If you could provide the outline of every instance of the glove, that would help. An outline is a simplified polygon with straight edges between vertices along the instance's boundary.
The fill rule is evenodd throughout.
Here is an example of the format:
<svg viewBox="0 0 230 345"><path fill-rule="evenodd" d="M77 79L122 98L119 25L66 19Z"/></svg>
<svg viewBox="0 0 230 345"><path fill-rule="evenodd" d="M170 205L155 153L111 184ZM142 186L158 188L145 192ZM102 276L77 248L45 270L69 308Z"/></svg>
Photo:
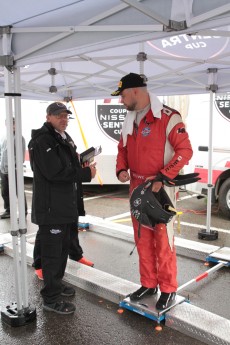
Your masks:
<svg viewBox="0 0 230 345"><path fill-rule="evenodd" d="M160 181L165 185L169 187L179 186L189 184L194 183L201 179L199 176L199 173L193 173L181 175L177 175L174 179L170 179L170 178L166 176L161 173L159 173L154 180L155 181Z"/></svg>

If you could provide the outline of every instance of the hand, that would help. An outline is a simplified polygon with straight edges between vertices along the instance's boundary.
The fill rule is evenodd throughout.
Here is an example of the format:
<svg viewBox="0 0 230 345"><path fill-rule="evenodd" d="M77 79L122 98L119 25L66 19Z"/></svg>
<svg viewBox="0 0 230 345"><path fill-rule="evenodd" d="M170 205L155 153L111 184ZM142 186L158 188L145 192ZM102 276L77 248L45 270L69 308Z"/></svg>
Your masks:
<svg viewBox="0 0 230 345"><path fill-rule="evenodd" d="M159 192L160 188L161 190L162 185L163 185L161 181L155 181L157 182L153 182L152 187L152 192L156 192L155 193Z"/></svg>
<svg viewBox="0 0 230 345"><path fill-rule="evenodd" d="M161 188L163 184L161 181L156 181L154 183L153 181L152 188L152 192L156 192L155 193L159 192L159 191ZM146 182L150 180L151 180L155 181L154 180L156 177L157 176L151 176L147 178L146 178L145 182L146 180Z"/></svg>
<svg viewBox="0 0 230 345"><path fill-rule="evenodd" d="M123 183L128 181L130 180L130 176L128 172L126 171L121 171L119 175L118 176L119 181Z"/></svg>
<svg viewBox="0 0 230 345"><path fill-rule="evenodd" d="M96 163L92 163L94 164L90 164L89 167L91 171L91 176L93 179L96 175L97 170L96 169Z"/></svg>

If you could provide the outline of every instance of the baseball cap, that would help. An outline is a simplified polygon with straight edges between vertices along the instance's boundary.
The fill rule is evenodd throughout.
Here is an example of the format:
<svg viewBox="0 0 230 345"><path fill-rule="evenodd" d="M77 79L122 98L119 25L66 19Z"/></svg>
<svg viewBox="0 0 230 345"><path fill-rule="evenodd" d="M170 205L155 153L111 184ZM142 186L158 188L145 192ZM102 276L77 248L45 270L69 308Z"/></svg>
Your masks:
<svg viewBox="0 0 230 345"><path fill-rule="evenodd" d="M67 108L63 103L59 102L56 102L51 104L47 107L46 111L48 116L49 115L57 115L63 112L65 112L69 114L71 114L73 113L69 110Z"/></svg>
<svg viewBox="0 0 230 345"><path fill-rule="evenodd" d="M118 84L118 89L112 93L111 92L111 96L116 96L118 95L125 89L139 87L143 87L147 86L146 82L145 84L146 78L144 75L140 75L135 73L130 73L128 74L122 78L121 79Z"/></svg>

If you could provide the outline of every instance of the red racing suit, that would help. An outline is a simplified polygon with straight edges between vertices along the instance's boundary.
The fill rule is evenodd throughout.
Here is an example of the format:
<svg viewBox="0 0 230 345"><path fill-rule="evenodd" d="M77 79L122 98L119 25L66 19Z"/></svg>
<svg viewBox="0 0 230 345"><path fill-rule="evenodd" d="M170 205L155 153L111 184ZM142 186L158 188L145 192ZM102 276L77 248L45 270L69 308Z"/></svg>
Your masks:
<svg viewBox="0 0 230 345"><path fill-rule="evenodd" d="M127 142L124 147L122 135L119 142L116 169L117 177L122 170L130 171L130 194L135 187L144 182L147 177L156 175L160 172L170 178L175 178L183 167L190 159L193 153L189 139L180 115L177 111L166 106L161 110L161 115L156 117L150 109L146 115L142 118L138 128L133 127L133 134L127 136ZM171 293L177 291L177 270L175 246L170 247L167 232L166 224L158 224L152 229L141 226L140 232L140 237L138 237L138 221L132 216L132 220L134 231L134 236L139 256L139 267L141 284L146 287L151 288L155 287L159 285L161 292Z"/></svg>

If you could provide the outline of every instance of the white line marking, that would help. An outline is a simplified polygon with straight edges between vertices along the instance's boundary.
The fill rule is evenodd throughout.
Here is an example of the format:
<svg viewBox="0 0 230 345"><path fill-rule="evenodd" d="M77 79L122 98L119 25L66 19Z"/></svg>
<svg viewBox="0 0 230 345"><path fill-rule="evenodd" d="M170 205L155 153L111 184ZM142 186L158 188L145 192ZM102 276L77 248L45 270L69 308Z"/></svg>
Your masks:
<svg viewBox="0 0 230 345"><path fill-rule="evenodd" d="M189 195L182 197L178 198L177 202L178 201L181 201L187 199L194 198L192 197L196 197L199 195L197 194L192 194L194 195Z"/></svg>
<svg viewBox="0 0 230 345"><path fill-rule="evenodd" d="M184 222L180 222L181 225L187 226L191 227L198 228L206 229L206 225L195 224ZM215 230L221 232L230 234L230 230L220 229L222 228L211 227L210 230ZM177 223L177 221L174 222Z"/></svg>
<svg viewBox="0 0 230 345"><path fill-rule="evenodd" d="M126 213L121 214L106 218L104 219L107 220L112 220L121 219L119 218L130 216L130 212L126 212Z"/></svg>
<svg viewBox="0 0 230 345"><path fill-rule="evenodd" d="M105 194L97 196L91 197L84 197L84 201L87 201L101 198L109 196L112 196L118 193L113 193L111 194Z"/></svg>
<svg viewBox="0 0 230 345"><path fill-rule="evenodd" d="M84 201L87 201L101 198L109 196L112 196L118 194L118 192L114 193L108 194L104 194L102 195L91 197L84 197ZM28 194L32 194L32 191L26 190L24 191Z"/></svg>

